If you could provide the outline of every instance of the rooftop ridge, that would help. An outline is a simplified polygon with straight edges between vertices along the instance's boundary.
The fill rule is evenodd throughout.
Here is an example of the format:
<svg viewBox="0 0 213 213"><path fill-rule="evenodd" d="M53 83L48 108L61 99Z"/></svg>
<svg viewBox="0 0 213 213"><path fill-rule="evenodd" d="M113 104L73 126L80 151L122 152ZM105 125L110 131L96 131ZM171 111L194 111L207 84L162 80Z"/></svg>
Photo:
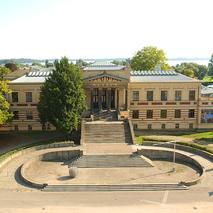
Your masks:
<svg viewBox="0 0 213 213"><path fill-rule="evenodd" d="M33 70L26 74L26 77L46 77L50 75L52 73L53 69L51 68L52 69L48 68L43 69L37 70L38 69L34 70Z"/></svg>
<svg viewBox="0 0 213 213"><path fill-rule="evenodd" d="M163 70L159 71L154 71L156 70L150 71L143 70L139 70L137 71L130 71L130 74L133 76L174 76L178 75L178 73L172 70L164 71Z"/></svg>

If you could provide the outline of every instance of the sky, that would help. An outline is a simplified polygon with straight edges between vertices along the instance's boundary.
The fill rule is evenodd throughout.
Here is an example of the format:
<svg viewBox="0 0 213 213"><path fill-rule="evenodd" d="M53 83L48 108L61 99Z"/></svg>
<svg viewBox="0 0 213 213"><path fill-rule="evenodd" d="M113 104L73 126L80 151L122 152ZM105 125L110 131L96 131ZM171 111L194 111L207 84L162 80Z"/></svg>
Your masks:
<svg viewBox="0 0 213 213"><path fill-rule="evenodd" d="M39 59L52 58L59 58L66 56L72 59L105 58L116 58L131 57L139 50L146 46L155 46L165 51L167 58L188 57L186 58L196 57L209 58L213 52L213 16L212 12L213 4L213 0L0 0L0 58L35 58Z"/></svg>

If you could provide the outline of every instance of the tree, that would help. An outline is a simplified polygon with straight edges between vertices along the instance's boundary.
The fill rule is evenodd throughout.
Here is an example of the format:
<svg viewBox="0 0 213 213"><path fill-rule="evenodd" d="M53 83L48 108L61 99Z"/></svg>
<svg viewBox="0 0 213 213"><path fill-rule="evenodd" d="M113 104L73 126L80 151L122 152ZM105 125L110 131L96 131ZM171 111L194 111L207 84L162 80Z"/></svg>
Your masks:
<svg viewBox="0 0 213 213"><path fill-rule="evenodd" d="M211 58L208 65L208 74L209 76L213 76L213 55L212 53Z"/></svg>
<svg viewBox="0 0 213 213"><path fill-rule="evenodd" d="M32 62L31 66L34 66L43 67L43 65L41 63L37 62Z"/></svg>
<svg viewBox="0 0 213 213"><path fill-rule="evenodd" d="M9 87L8 89L7 81L4 80L4 76L8 73L9 73L10 70L4 67L0 67L0 125L4 124L12 118L12 114L13 113L9 112L9 104L6 98L7 96L10 92Z"/></svg>
<svg viewBox="0 0 213 213"><path fill-rule="evenodd" d="M112 63L116 65L127 66L131 65L130 64L130 59L128 58L124 60L113 60Z"/></svg>
<svg viewBox="0 0 213 213"><path fill-rule="evenodd" d="M158 47L149 46L147 47L145 47L141 50L137 52L135 56L131 59L130 65L133 70L153 70L158 66L160 66L162 70L167 70L169 69L169 65L167 64L167 60L165 54L163 50L156 48Z"/></svg>
<svg viewBox="0 0 213 213"><path fill-rule="evenodd" d="M42 87L41 92L40 101L38 105L38 110L41 123L46 124L44 123L48 122L55 126L57 130L62 130L63 132L70 133L75 130L79 128L80 121L82 112L85 110L85 98L84 91L82 85L82 79L81 72L78 66L73 64L69 64L68 59L65 57L59 61L55 60L55 68L50 75Z"/></svg>
<svg viewBox="0 0 213 213"><path fill-rule="evenodd" d="M5 67L11 70L12 72L18 70L18 68L16 64L14 63L7 63L6 62Z"/></svg>
<svg viewBox="0 0 213 213"><path fill-rule="evenodd" d="M200 80L202 80L206 75L208 70L207 66L203 65L201 65L194 63L181 63L180 65L178 64L174 67L173 67L175 71L176 71L190 77L195 77L199 79Z"/></svg>
<svg viewBox="0 0 213 213"><path fill-rule="evenodd" d="M208 67L204 65L198 65L198 73L196 69L194 72L195 76L200 80L201 80L206 76L208 71Z"/></svg>
<svg viewBox="0 0 213 213"><path fill-rule="evenodd" d="M76 64L79 68L83 68L83 67L88 65L88 63L81 59L77 59L79 60L76 60Z"/></svg>
<svg viewBox="0 0 213 213"><path fill-rule="evenodd" d="M45 60L45 66L46 68L53 67L53 63L50 63L49 60Z"/></svg>

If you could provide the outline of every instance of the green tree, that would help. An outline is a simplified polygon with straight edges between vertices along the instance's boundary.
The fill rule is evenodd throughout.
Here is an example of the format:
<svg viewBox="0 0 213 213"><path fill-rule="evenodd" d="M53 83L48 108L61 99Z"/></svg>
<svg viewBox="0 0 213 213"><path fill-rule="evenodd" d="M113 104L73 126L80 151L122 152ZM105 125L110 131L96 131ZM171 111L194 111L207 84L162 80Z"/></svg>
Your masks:
<svg viewBox="0 0 213 213"><path fill-rule="evenodd" d="M146 46L148 47L145 47L141 50L137 52L135 56L131 59L130 65L133 70L153 70L158 66L160 66L162 70L167 70L170 68L168 64L167 65L167 60L165 54L163 50L159 49L156 47L150 46Z"/></svg>
<svg viewBox="0 0 213 213"><path fill-rule="evenodd" d="M83 67L88 65L88 63L81 59L77 59L79 60L76 60L76 64L79 68L83 68Z"/></svg>
<svg viewBox="0 0 213 213"><path fill-rule="evenodd" d="M190 77L195 77L199 79L200 80L202 80L206 75L208 70L207 66L203 65L201 65L194 63L181 63L180 65L178 64L174 67L173 67L175 71L176 71Z"/></svg>
<svg viewBox="0 0 213 213"><path fill-rule="evenodd" d="M82 113L85 109L85 98L84 91L82 85L82 79L81 72L78 66L73 64L69 64L68 59L65 57L59 61L55 60L55 68L52 73L46 81L42 87L41 92L40 101L38 105L39 116L42 123L44 124L48 122L55 126L57 130L61 130L64 132L69 133L73 131L78 129L80 122Z"/></svg>
<svg viewBox="0 0 213 213"><path fill-rule="evenodd" d="M4 124L12 118L12 114L13 113L9 112L9 104L6 98L10 91L7 84L8 82L4 80L4 76L8 73L10 72L10 70L4 67L0 67L0 125Z"/></svg>
<svg viewBox="0 0 213 213"><path fill-rule="evenodd" d="M198 65L198 73L196 69L194 72L195 76L200 80L201 80L207 75L208 71L208 67L204 65Z"/></svg>
<svg viewBox="0 0 213 213"><path fill-rule="evenodd" d="M213 55L212 53L211 58L208 65L208 74L209 76L213 76Z"/></svg>
<svg viewBox="0 0 213 213"><path fill-rule="evenodd" d="M124 60L113 60L112 63L116 65L127 66L131 65L130 64L130 59L128 58Z"/></svg>
<svg viewBox="0 0 213 213"><path fill-rule="evenodd" d="M14 63L7 63L6 62L5 67L11 70L12 72L18 70L18 68L16 64Z"/></svg>

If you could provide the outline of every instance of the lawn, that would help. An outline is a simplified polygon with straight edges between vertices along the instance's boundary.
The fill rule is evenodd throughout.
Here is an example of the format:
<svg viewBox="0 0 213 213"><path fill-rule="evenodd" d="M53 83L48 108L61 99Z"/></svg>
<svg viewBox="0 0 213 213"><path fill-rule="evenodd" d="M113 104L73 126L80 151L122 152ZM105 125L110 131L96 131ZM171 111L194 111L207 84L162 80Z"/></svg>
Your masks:
<svg viewBox="0 0 213 213"><path fill-rule="evenodd" d="M210 140L211 138L213 143L213 131L209 131L207 132L195 133L187 135L184 135L184 137L191 138L197 140L203 140L207 139L209 142L209 138Z"/></svg>

